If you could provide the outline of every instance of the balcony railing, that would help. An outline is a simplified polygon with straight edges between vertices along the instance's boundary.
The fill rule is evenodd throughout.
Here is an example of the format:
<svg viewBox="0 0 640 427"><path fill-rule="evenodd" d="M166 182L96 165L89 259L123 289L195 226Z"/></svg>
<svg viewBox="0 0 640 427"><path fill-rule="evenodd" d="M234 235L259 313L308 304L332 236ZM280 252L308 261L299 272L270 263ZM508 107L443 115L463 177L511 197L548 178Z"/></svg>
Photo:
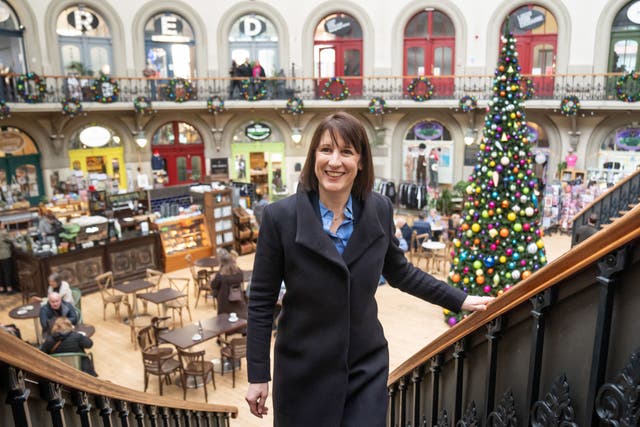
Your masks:
<svg viewBox="0 0 640 427"><path fill-rule="evenodd" d="M432 86L432 93L426 97L432 100L458 100L464 96L472 96L479 100L487 100L492 97L493 75L459 75L455 76L427 76L428 83L419 81L413 76L346 77L336 80L301 77L297 78L275 77L258 80L223 78L195 78L190 80L135 77L109 77L117 85L118 95L114 102L132 102L138 97L143 96L154 102L158 101L193 100L206 101L212 97L219 97L225 100L244 100L258 103L262 100L286 100L293 96L306 100L348 99L369 101L373 97L382 97L387 101L405 100L412 101L428 92L428 84ZM115 85L99 81L96 77L68 76L41 76L37 79L25 79L11 73L0 80L0 99L9 102L21 103L30 102L59 103L73 97L82 102L105 102L112 93ZM532 100L562 100L565 96L574 95L582 101L590 100L595 101L618 100L618 81L623 75L619 73L605 74L562 74L539 76L523 76L523 89ZM621 88L624 94L640 98L640 84L636 78L626 78ZM408 88L412 82L416 84L412 92Z"/></svg>

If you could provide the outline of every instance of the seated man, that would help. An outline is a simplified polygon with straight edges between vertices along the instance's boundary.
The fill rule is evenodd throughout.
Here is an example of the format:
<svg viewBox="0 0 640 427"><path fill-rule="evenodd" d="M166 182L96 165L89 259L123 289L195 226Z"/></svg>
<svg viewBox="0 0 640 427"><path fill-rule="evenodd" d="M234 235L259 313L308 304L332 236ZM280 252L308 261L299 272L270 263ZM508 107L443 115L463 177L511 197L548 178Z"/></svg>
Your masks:
<svg viewBox="0 0 640 427"><path fill-rule="evenodd" d="M56 292L53 292L48 295L48 304L43 304L41 307L39 316L43 334L45 336L50 335L50 329L57 317L63 316L68 318L74 326L77 324L79 319L78 312L72 304L62 301L60 294Z"/></svg>
<svg viewBox="0 0 640 427"><path fill-rule="evenodd" d="M412 229L418 234L422 234L427 233L431 234L431 226L429 222L425 220L425 216L421 214L418 217L418 219L413 221Z"/></svg>

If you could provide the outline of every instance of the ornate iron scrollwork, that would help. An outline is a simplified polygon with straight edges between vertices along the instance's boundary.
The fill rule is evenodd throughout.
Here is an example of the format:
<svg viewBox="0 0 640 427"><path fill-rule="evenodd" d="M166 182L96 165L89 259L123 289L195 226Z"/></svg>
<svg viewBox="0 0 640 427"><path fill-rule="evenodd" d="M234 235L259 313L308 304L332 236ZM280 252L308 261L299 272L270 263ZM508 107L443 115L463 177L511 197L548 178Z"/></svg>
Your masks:
<svg viewBox="0 0 640 427"><path fill-rule="evenodd" d="M570 397L569 386L566 376L562 374L553 382L550 393L547 393L544 399L535 402L531 410L531 424L535 427L549 426L578 427L575 422L575 411Z"/></svg>
<svg viewBox="0 0 640 427"><path fill-rule="evenodd" d="M487 416L487 427L518 427L518 422L515 407L515 403L512 391L509 388L502 397L498 407Z"/></svg>
<svg viewBox="0 0 640 427"><path fill-rule="evenodd" d="M473 400L469 405L467 409L461 419L456 423L456 427L480 427L480 424L477 412L477 408L475 403Z"/></svg>
<svg viewBox="0 0 640 427"><path fill-rule="evenodd" d="M640 401L639 397L640 381L640 349L636 349L631 355L628 363L616 377L614 381L609 383L605 383L599 390L595 402L595 409L598 417L608 424L623 427L640 425Z"/></svg>
<svg viewBox="0 0 640 427"><path fill-rule="evenodd" d="M437 422L434 427L450 427L450 425L448 419L448 415L446 409L442 409L439 414Z"/></svg>

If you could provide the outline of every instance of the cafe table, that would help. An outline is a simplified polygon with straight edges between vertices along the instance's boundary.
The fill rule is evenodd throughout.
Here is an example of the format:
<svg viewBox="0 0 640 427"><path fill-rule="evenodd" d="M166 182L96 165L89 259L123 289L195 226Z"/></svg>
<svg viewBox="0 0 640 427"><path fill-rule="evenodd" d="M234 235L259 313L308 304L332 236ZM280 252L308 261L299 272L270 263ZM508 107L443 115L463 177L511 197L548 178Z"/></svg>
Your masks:
<svg viewBox="0 0 640 427"><path fill-rule="evenodd" d="M245 329L247 325L247 320L240 318L233 322L229 320L229 313L224 313L211 318L201 320L202 332L199 338L197 336L199 327L198 323L188 325L184 327L161 333L159 336L164 342L172 344L176 347L184 350L224 334L229 334L241 331Z"/></svg>
<svg viewBox="0 0 640 427"><path fill-rule="evenodd" d="M432 267L430 272L433 272L435 264L435 258L438 251L443 251L446 247L445 243L437 241L428 240L423 242L422 245L423 248L428 251L429 256L428 258L431 262L431 267Z"/></svg>
<svg viewBox="0 0 640 427"><path fill-rule="evenodd" d="M155 286L155 284L149 281L142 279L137 279L114 285L114 288L119 291L126 294L132 294L132 304L134 316L138 316L137 297L137 292L150 288Z"/></svg>
<svg viewBox="0 0 640 427"><path fill-rule="evenodd" d="M137 297L145 301L147 301L163 307L163 311L162 315L164 315L164 304L168 302L185 296L184 294L173 288L162 288L157 291L153 292L145 293L138 294Z"/></svg>
<svg viewBox="0 0 640 427"><path fill-rule="evenodd" d="M213 271L214 268L220 265L220 264L219 260L215 257L204 257L206 258L201 258L195 261L194 264L196 266L205 268L209 268Z"/></svg>
<svg viewBox="0 0 640 427"><path fill-rule="evenodd" d="M41 302L36 302L26 305L22 305L14 308L9 312L9 316L14 319L34 319L34 330L36 337L36 343L41 345L42 337L41 326L39 320L39 315L41 306ZM94 336L95 331L95 327L87 324L79 324L74 326L76 331L88 337Z"/></svg>

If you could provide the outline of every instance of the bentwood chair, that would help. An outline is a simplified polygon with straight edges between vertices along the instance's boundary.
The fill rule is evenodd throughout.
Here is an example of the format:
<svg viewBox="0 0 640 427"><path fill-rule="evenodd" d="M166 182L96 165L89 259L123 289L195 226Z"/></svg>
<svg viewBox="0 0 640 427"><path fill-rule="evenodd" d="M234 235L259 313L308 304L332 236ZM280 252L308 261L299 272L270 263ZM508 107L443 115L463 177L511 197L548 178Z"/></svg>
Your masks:
<svg viewBox="0 0 640 427"><path fill-rule="evenodd" d="M210 283L213 273L208 270L204 269L197 270L192 257L190 253L185 256L185 259L188 263L190 272L195 285L194 288L195 298L196 296L195 307L197 308L200 296L204 291L206 301L207 295L211 294ZM217 300L213 299L214 308L216 308L216 301Z"/></svg>
<svg viewBox="0 0 640 427"><path fill-rule="evenodd" d="M106 320L106 309L109 304L113 304L116 316L119 316L120 305L125 299L125 295L116 293L116 291L113 286L113 272L109 271L95 277L103 302L103 320Z"/></svg>
<svg viewBox="0 0 640 427"><path fill-rule="evenodd" d="M139 346L141 350L146 351L154 350L158 353L168 357L178 356L175 350L171 345L160 345L154 329L154 322L158 319L154 317L151 320L151 325L143 328L138 331L137 340Z"/></svg>
<svg viewBox="0 0 640 427"><path fill-rule="evenodd" d="M148 387L149 377L151 375L158 376L159 386L159 392L161 396L163 393L163 383L171 384L171 374L178 372L182 369L179 361L173 357L173 354L165 354L157 350L157 348L149 347L149 348L141 350L143 362L144 374L144 391L146 392Z"/></svg>
<svg viewBox="0 0 640 427"><path fill-rule="evenodd" d="M224 370L225 360L229 360L231 365L232 373L232 385L235 389L235 370L236 360L241 367L241 359L246 357L246 337L239 338L234 338L227 342L222 342L223 346L220 351L221 353L221 375L224 375Z"/></svg>
<svg viewBox="0 0 640 427"><path fill-rule="evenodd" d="M153 287L145 292L155 292L159 290L160 286L164 273L160 271L148 268L146 270L146 275L145 280L155 285ZM142 300L143 306L143 313L148 313L147 307L149 303L145 300ZM160 315L160 306L158 304L157 310Z"/></svg>
<svg viewBox="0 0 640 427"><path fill-rule="evenodd" d="M136 316L135 310L133 305L125 298L123 302L127 308L127 322L130 328L130 338L135 350L137 350L138 342L136 338L140 330L152 326L151 321L152 319L148 316Z"/></svg>
<svg viewBox="0 0 640 427"><path fill-rule="evenodd" d="M419 234L414 230L411 236L411 240L409 250L410 251L409 256L411 263L418 267L421 259L425 259L425 270L428 266L429 255L422 246L422 242L428 241L430 236L429 233L425 233Z"/></svg>
<svg viewBox="0 0 640 427"><path fill-rule="evenodd" d="M214 390L216 389L214 373L213 367L213 363L204 359L205 354L205 350L191 352L178 348L178 353L180 361L182 377L183 397L186 401L187 385L187 379L192 376L196 382L200 379L202 381L205 395L205 401L208 402L207 387L207 381L210 376Z"/></svg>
<svg viewBox="0 0 640 427"><path fill-rule="evenodd" d="M182 296L176 299L166 302L166 308L172 310L172 319L175 326L175 315L177 311L179 315L181 328L183 326L183 308L189 313L189 319L192 320L189 304L189 285L190 279L186 278L168 277L170 287L176 290L182 294Z"/></svg>

